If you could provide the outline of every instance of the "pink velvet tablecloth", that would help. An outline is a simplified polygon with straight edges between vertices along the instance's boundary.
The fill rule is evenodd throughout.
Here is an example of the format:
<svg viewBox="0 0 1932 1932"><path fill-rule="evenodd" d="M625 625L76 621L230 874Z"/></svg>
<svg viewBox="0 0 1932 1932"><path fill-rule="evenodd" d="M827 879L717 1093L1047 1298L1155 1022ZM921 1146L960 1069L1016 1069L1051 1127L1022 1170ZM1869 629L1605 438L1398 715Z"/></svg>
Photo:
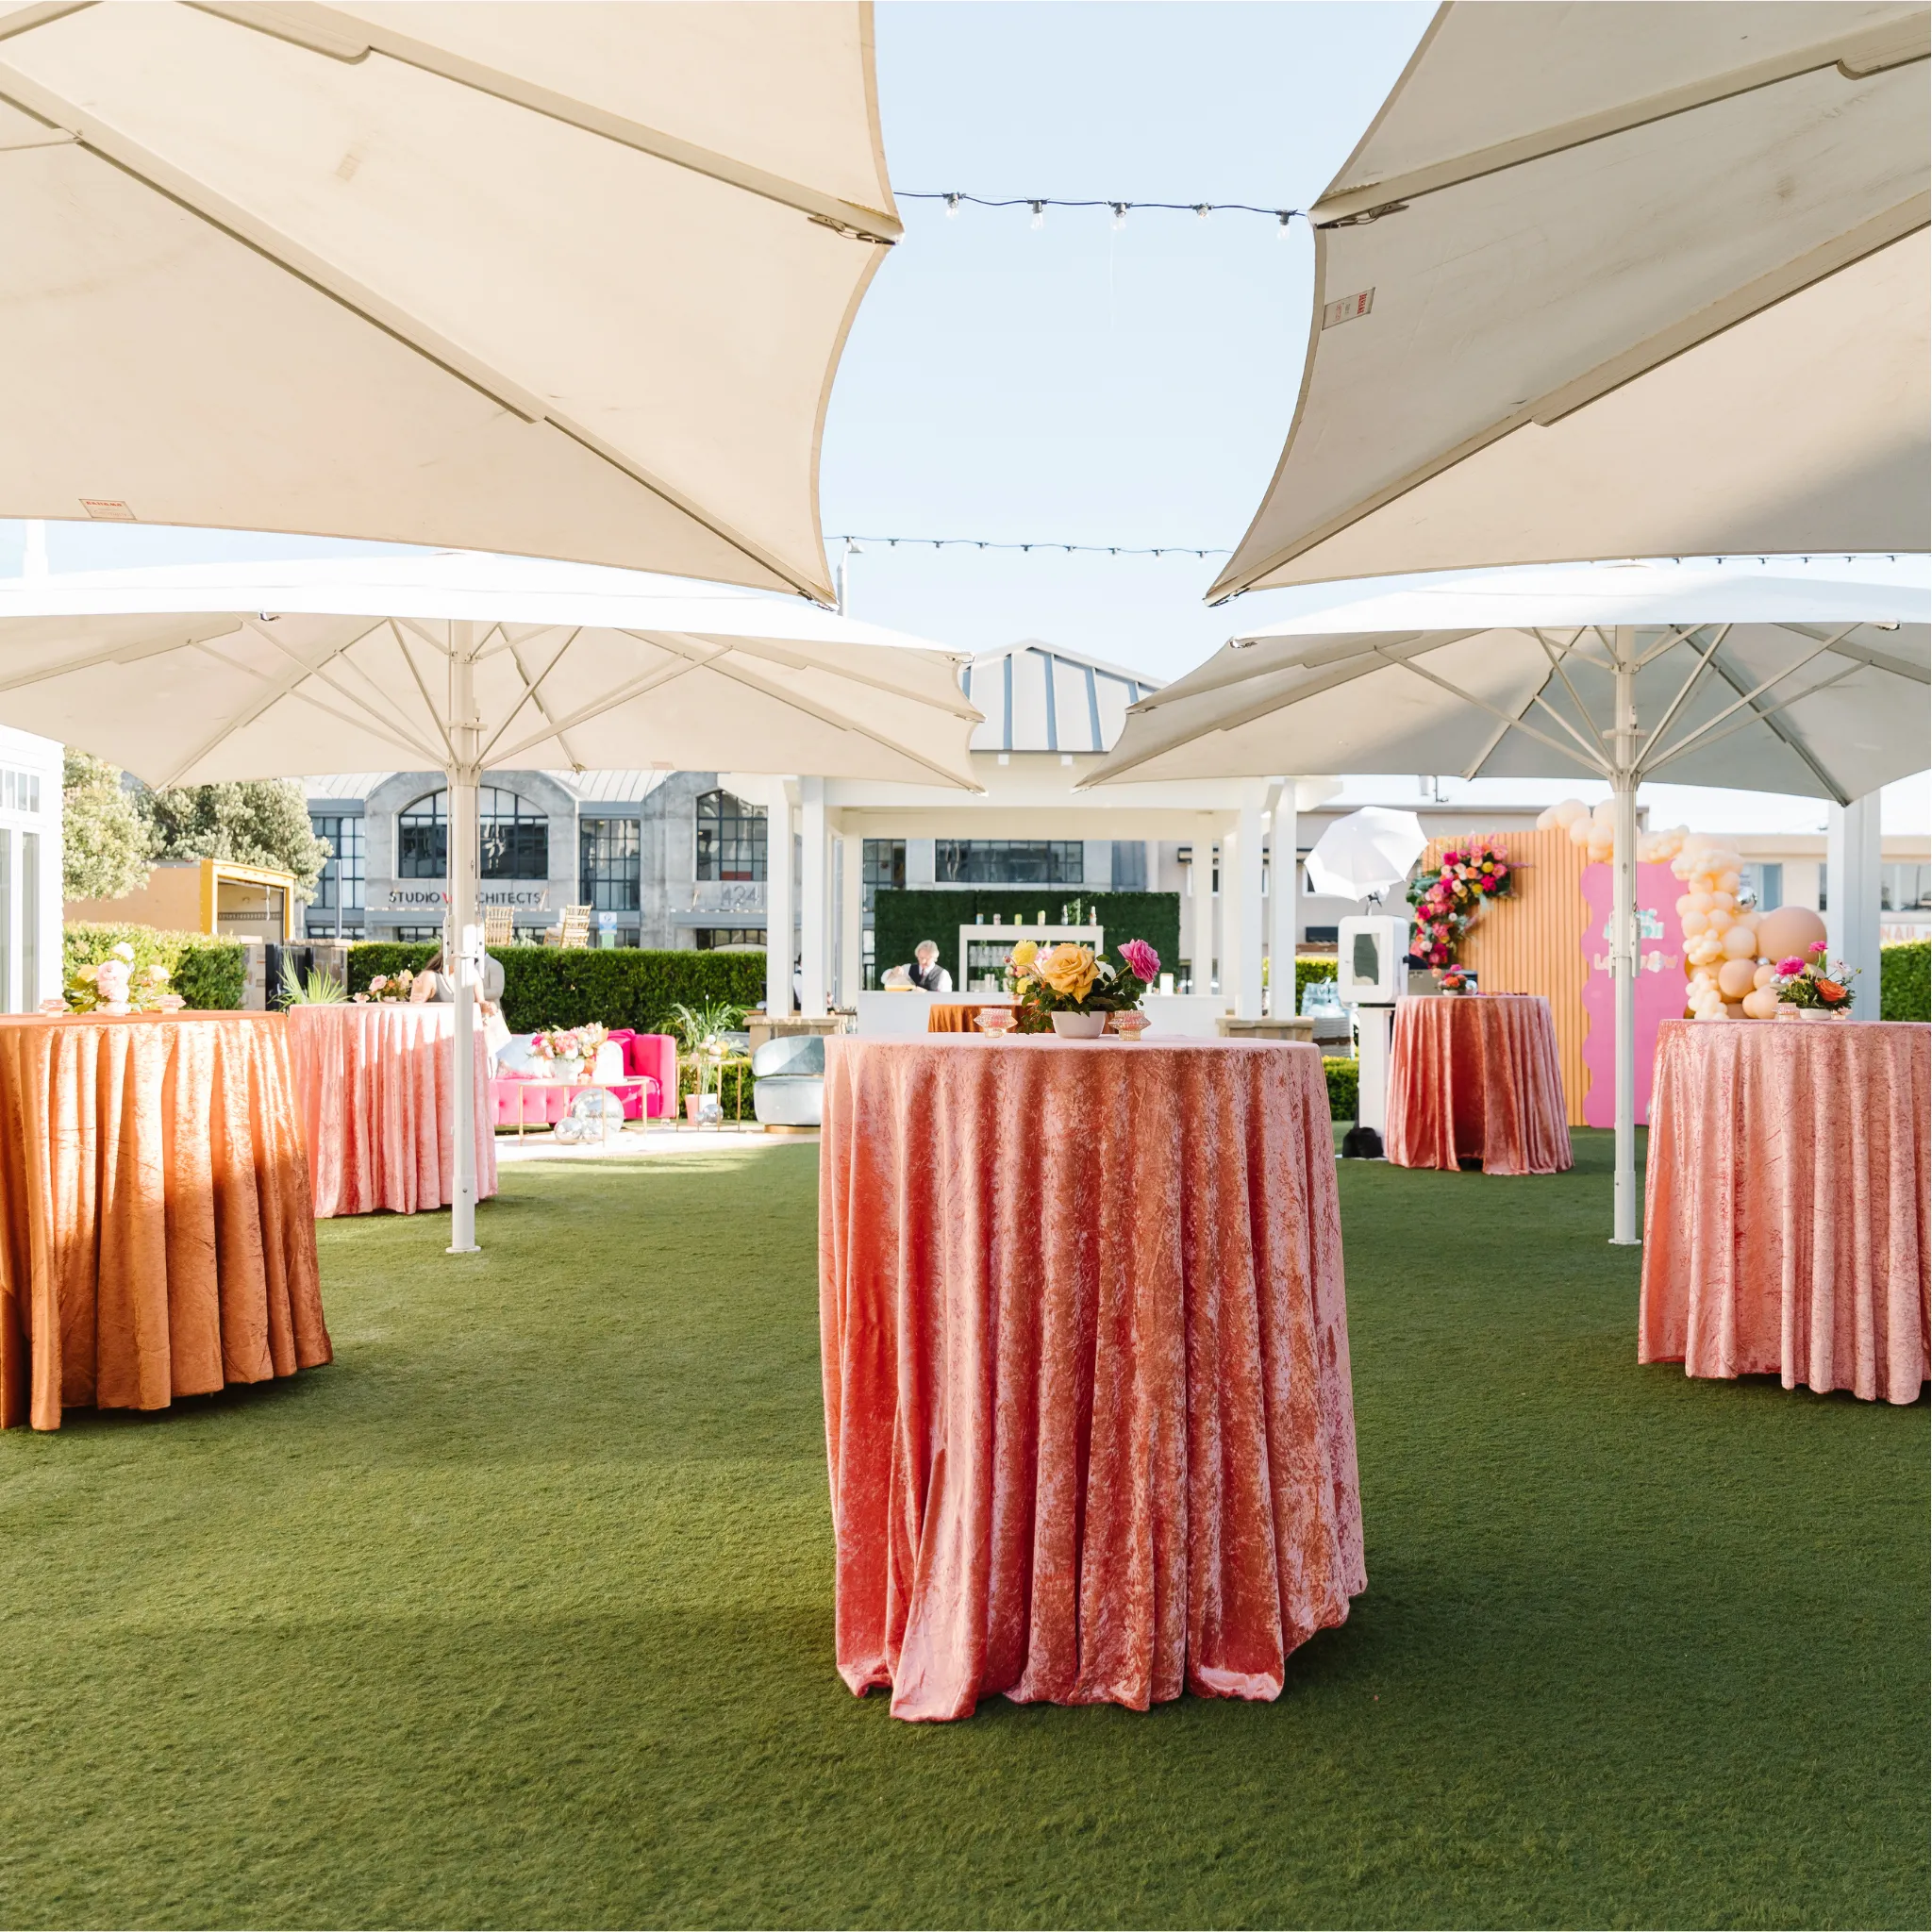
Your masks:
<svg viewBox="0 0 1932 1932"><path fill-rule="evenodd" d="M287 1012L290 1050L318 1219L385 1210L405 1213L441 1208L454 1197L453 1004L392 1005L389 1004L292 1006ZM498 1183L488 1054L479 1030L475 1047L477 1184L479 1199L495 1194Z"/></svg>
<svg viewBox="0 0 1932 1932"><path fill-rule="evenodd" d="M1911 1023L1672 1021L1659 1033L1648 1148L1639 1361L1683 1361L1689 1376L1718 1378L1775 1373L1785 1385L1912 1404L1928 1374L1928 1109L1932 1109L1932 1026Z"/></svg>
<svg viewBox="0 0 1932 1932"><path fill-rule="evenodd" d="M1270 1700L1283 1690L1287 1655L1319 1629L1341 1624L1365 1582L1332 1129L1321 1058L1311 1046L1268 1042L1096 1042L932 1036L913 1040L828 1038L821 1154L821 1343L836 1546L836 1665L855 1692L888 1684L899 1717L960 1718L983 1696L1133 1707L1193 1692Z"/></svg>
<svg viewBox="0 0 1932 1932"><path fill-rule="evenodd" d="M1403 999L1396 1006L1391 1060L1386 1153L1391 1165L1455 1170L1462 1159L1479 1159L1486 1174L1524 1175L1561 1172L1573 1163L1553 1015L1543 996L1520 994L1466 994Z"/></svg>

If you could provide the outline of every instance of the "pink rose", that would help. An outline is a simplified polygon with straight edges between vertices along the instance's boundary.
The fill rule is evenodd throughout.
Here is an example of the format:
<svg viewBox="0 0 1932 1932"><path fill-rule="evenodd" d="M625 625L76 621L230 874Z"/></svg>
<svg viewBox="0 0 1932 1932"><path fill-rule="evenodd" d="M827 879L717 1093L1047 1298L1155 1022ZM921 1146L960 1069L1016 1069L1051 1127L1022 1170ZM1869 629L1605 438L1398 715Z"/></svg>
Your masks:
<svg viewBox="0 0 1932 1932"><path fill-rule="evenodd" d="M1824 941L1812 942L1807 950L1810 955L1816 957L1822 957L1827 952L1827 946Z"/></svg>
<svg viewBox="0 0 1932 1932"><path fill-rule="evenodd" d="M1794 976L1803 973L1805 964L1804 960L1794 955L1778 962L1776 970L1780 975Z"/></svg>
<svg viewBox="0 0 1932 1932"><path fill-rule="evenodd" d="M1119 948L1120 955L1135 978L1151 985L1156 979L1159 971L1159 958L1154 948L1143 940L1136 939L1127 941Z"/></svg>

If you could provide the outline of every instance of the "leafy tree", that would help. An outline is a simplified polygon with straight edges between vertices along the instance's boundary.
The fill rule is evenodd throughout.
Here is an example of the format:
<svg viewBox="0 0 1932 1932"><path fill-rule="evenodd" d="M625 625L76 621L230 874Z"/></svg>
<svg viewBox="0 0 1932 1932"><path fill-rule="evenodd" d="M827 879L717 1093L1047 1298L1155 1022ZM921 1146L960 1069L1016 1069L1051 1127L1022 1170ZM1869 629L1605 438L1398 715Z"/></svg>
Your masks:
<svg viewBox="0 0 1932 1932"><path fill-rule="evenodd" d="M332 852L329 843L313 836L303 789L293 780L266 780L179 787L142 794L142 811L148 825L151 856L157 858L184 859L216 858L284 870L294 874L300 895L308 896Z"/></svg>
<svg viewBox="0 0 1932 1932"><path fill-rule="evenodd" d="M121 769L70 746L63 751L63 895L67 900L117 898L140 889L149 876L147 827L135 798L123 785Z"/></svg>

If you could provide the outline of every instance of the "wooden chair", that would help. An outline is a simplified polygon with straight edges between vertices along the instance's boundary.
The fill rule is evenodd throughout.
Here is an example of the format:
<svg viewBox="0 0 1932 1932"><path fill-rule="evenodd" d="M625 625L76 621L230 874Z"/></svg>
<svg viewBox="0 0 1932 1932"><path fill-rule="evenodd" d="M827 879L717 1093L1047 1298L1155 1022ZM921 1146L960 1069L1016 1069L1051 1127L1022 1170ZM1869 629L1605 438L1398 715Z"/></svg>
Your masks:
<svg viewBox="0 0 1932 1932"><path fill-rule="evenodd" d="M568 906L563 908L558 942L560 947L568 949L588 949L591 908L588 906Z"/></svg>
<svg viewBox="0 0 1932 1932"><path fill-rule="evenodd" d="M484 941L486 948L510 945L513 941L513 908L507 907L485 907L484 911Z"/></svg>

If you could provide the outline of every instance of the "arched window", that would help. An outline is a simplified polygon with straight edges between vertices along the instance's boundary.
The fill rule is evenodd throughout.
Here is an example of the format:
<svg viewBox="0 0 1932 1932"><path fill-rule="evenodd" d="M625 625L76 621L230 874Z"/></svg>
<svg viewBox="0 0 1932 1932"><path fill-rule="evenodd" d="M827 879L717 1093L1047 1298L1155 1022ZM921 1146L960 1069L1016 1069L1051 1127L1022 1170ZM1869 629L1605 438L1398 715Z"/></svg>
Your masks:
<svg viewBox="0 0 1932 1932"><path fill-rule="evenodd" d="M749 806L729 792L718 789L701 795L696 802L696 876L698 880L765 880L767 876L767 822L765 808Z"/></svg>
<svg viewBox="0 0 1932 1932"><path fill-rule="evenodd" d="M542 879L548 876L548 819L512 791L492 786L478 789L480 874L484 879ZM439 790L415 801L397 815L397 876L407 878L444 878L447 874L447 793Z"/></svg>

